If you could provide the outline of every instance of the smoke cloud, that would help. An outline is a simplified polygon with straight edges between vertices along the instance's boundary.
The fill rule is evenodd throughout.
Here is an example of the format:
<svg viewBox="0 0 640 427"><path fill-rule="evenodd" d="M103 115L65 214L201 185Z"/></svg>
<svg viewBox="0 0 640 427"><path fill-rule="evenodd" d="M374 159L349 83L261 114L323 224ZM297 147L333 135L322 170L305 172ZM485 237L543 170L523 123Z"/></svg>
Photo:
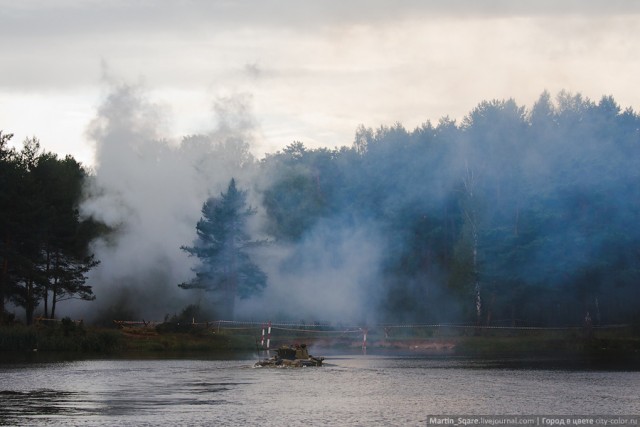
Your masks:
<svg viewBox="0 0 640 427"><path fill-rule="evenodd" d="M384 246L375 223L349 225L337 217L319 223L297 244L272 246L254 255L269 277L269 284L263 295L240 303L238 308L244 317L262 319L273 317L279 319L295 321L348 322L359 324L376 321L375 309L380 295L379 269L382 259L381 250Z"/></svg>
<svg viewBox="0 0 640 427"><path fill-rule="evenodd" d="M120 85L114 88L101 105L88 130L88 136L95 142L96 150L95 176L86 191L86 198L81 208L83 215L101 221L116 231L112 234L93 243L93 250L102 264L91 273L91 283L101 307L117 302L142 317L155 319L176 311L193 300L194 295L180 289L176 285L192 276L192 261L180 249L181 245L189 244L195 237L195 225L199 218L201 205L207 197L219 194L233 176L241 182L246 179L252 159L247 142L251 137L253 123L243 96L220 99L215 103L214 111L217 122L209 134L185 137L180 141L172 141L164 136L169 126L168 110L150 101L146 92L139 86Z"/></svg>
<svg viewBox="0 0 640 427"><path fill-rule="evenodd" d="M99 307L121 306L140 317L157 320L196 302L206 312L216 314L215 295L180 289L177 284L192 279L194 262L179 247L194 242L201 206L208 197L221 195L233 177L258 213L250 224L252 237L277 239L251 249L252 259L269 277L264 293L236 302L236 319L263 321L267 319L342 322L367 324L389 320L433 322L474 318L473 280L482 281L483 320L516 322L516 313L527 321L537 320L542 309L550 311L545 321L564 322L580 318L595 301L612 316L630 309L628 296L636 295L637 263L627 249L638 242L637 213L637 168L630 167L638 156L637 136L638 116L629 109L622 113L611 97L596 103L562 92L554 105L546 91L529 112L512 100L483 102L459 124L443 118L436 127L428 123L409 133L399 124L374 130L358 128L353 150L309 150L297 142L257 163L249 151L259 134L249 95L238 94L217 99L213 105L211 132L172 140L167 137L170 118L166 108L151 102L142 87L119 85L105 99L88 131L96 146L97 165L81 213L111 226L116 232L94 242L93 249L101 263L91 276ZM559 312L560 301L570 306Z"/></svg>
<svg viewBox="0 0 640 427"><path fill-rule="evenodd" d="M191 270L197 260L189 258L179 247L193 243L196 236L195 226L201 215L200 209L207 197L220 196L233 176L242 190L249 190L249 203L259 211L250 225L255 236L264 228L264 215L260 199L253 190L258 164L249 152L256 133L256 122L251 113L251 98L246 93L218 98L213 104L212 131L207 134L187 136L178 141L165 138L171 123L168 109L152 102L141 86L120 85L113 88L100 107L88 130L89 137L96 143L96 172L87 190L81 213L114 228L114 232L94 242L92 248L101 263L91 274L90 281L97 297L91 313L121 313L156 320L179 311L189 304L199 304L206 313L215 313L215 296L199 291L180 289L177 284L189 280L194 274ZM328 219L321 222L297 244L270 244L253 249L252 256L268 277L268 286L263 294L238 303L235 317L247 319L275 318L301 320L373 321L372 308L377 303L378 275L382 246L377 228L372 222L348 226L338 219Z"/></svg>

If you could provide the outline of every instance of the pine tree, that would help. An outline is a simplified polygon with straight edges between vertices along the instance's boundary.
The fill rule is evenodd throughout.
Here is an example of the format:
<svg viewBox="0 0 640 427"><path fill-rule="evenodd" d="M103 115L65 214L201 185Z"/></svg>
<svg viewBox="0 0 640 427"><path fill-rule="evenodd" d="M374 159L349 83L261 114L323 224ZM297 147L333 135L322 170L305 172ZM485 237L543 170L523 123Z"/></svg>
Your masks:
<svg viewBox="0 0 640 427"><path fill-rule="evenodd" d="M196 277L189 282L180 284L181 289L201 289L218 294L223 308L219 313L233 317L236 296L246 298L261 291L266 285L266 276L257 265L252 262L246 251L248 247L257 244L251 240L246 230L247 219L256 212L246 203L246 191L237 190L235 179L231 179L226 193L222 193L218 198L209 198L202 206L202 217L196 225L197 238L192 247L184 246L180 247L191 256L196 256L200 262L194 269Z"/></svg>

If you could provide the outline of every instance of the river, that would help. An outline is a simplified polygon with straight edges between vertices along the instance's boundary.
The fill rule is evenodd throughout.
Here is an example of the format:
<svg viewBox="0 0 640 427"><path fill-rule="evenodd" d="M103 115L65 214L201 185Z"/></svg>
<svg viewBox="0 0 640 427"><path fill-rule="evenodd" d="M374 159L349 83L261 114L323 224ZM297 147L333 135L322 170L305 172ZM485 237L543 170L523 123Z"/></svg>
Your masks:
<svg viewBox="0 0 640 427"><path fill-rule="evenodd" d="M76 425L99 426L165 425L348 426L353 425L425 425L430 414L560 415L619 415L640 414L640 371L591 370L552 366L452 359L353 355L327 357L325 366L318 368L253 368L256 359L212 360L189 359L40 361L0 363L0 425Z"/></svg>

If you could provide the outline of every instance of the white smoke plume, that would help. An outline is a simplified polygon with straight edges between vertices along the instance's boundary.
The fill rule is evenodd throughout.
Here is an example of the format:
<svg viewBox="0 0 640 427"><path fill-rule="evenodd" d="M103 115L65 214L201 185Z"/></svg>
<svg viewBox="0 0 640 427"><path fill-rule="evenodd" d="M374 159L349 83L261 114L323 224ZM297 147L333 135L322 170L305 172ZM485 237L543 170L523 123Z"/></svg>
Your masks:
<svg viewBox="0 0 640 427"><path fill-rule="evenodd" d="M96 162L94 175L81 208L83 217L93 217L116 231L93 242L92 249L101 263L91 274L90 281L97 298L95 302L81 304L77 310L90 310L92 314L82 313L89 320L120 313L148 320L162 320L165 316L180 312L187 304L199 304L205 313L216 313L215 296L199 291L181 289L177 285L192 278L195 259L189 257L179 246L191 245L196 237L195 225L200 218L202 204L208 197L221 195L233 176L242 190L249 190L249 202L258 212L250 225L253 236L259 239L264 214L256 187L264 188L268 183L256 184L258 164L248 151L258 132L251 110L251 98L243 94L219 98L213 105L211 133L172 140L167 138L170 116L167 109L150 101L147 92L139 86L119 85L113 88L100 107L88 130L88 136L95 142ZM267 287L262 294L237 303L236 318L255 319L322 320L352 322L372 321L375 314L369 310L376 303L382 243L373 223L345 224L335 218L321 221L296 245L271 243L254 249L251 255L268 277Z"/></svg>
<svg viewBox="0 0 640 427"><path fill-rule="evenodd" d="M377 315L374 310L380 294L379 270L383 255L380 248L384 247L374 224L347 225L336 219L321 222L296 245L284 245L267 248L257 254L256 258L269 276L269 285L261 296L240 302L238 308L242 316L251 319L262 319L273 318L291 321L345 322L352 324L374 323Z"/></svg>
<svg viewBox="0 0 640 427"><path fill-rule="evenodd" d="M171 141L163 136L168 126L169 118L164 108L150 102L144 90L138 86L120 85L112 90L98 110L97 115L89 127L88 134L96 146L95 178L87 190L86 199L81 208L82 214L105 223L116 230L114 234L94 242L93 249L101 264L92 272L90 280L100 308L114 303L127 305L135 314L149 319L176 312L197 296L178 288L177 284L190 279L192 262L180 249L181 245L190 244L195 236L195 225L200 216L200 208L207 197L220 194L233 176L242 184L249 172L248 168L252 163L247 141L251 138L253 122L242 97L221 99L214 106L219 121L210 134L186 137L179 141Z"/></svg>

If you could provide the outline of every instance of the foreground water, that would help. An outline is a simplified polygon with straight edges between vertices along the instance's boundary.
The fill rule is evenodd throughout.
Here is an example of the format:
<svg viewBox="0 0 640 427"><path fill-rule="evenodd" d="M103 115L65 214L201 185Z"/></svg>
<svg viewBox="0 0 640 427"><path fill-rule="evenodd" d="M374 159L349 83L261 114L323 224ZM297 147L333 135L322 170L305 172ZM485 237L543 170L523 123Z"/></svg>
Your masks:
<svg viewBox="0 0 640 427"><path fill-rule="evenodd" d="M78 425L121 426L138 425L336 425L424 425L430 414L583 414L640 414L640 372L618 371L597 371L554 367L508 366L504 364L464 360L439 360L410 357L335 356L322 368L253 368L254 360L95 360L37 363L0 363L0 425Z"/></svg>

